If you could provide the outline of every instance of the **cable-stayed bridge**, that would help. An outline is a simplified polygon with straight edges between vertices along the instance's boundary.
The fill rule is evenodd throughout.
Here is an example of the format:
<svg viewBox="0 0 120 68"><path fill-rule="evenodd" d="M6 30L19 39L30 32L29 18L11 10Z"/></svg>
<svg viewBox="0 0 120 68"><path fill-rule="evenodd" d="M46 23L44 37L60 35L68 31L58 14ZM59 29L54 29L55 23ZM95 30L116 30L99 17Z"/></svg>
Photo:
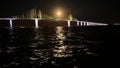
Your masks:
<svg viewBox="0 0 120 68"><path fill-rule="evenodd" d="M31 27L35 27L38 28L42 26L44 23L44 26L56 25L55 24L58 26L60 25L61 26L71 27L72 26L95 26L108 25L106 24L93 22L81 21L80 21L76 19L70 14L68 15L69 16L63 19L59 18L55 18L50 16L46 14L41 12L41 10L32 9L32 10L26 12L20 15L13 16L12 18L0 18L0 27L4 26L11 27L11 28L14 27L27 27L29 25L34 25Z"/></svg>
<svg viewBox="0 0 120 68"><path fill-rule="evenodd" d="M64 26L64 24L67 24L66 27L70 27L73 26L74 23L74 26L101 26L102 25L103 26L103 25L107 25L107 24L102 24L102 23L87 22L87 21L77 21L77 20L75 21L74 20L58 20L56 21L57 20L39 19L39 18L0 18L0 26L2 23L1 21L6 21L8 23L9 26L8 27L14 27L14 24L16 24L17 25L17 23L19 23L18 26L19 26L20 22L22 23L24 22L24 24L29 25L30 22L32 22L34 26L34 27L38 28L39 27L39 24L43 24L43 22L48 22L46 23L47 26L47 23L49 23L49 25L48 26L50 26L50 24L56 24L56 23L49 23L49 22L59 22L59 23L57 23L58 26L61 22L63 25L60 26ZM5 22L3 22L4 24ZM44 23L45 24L45 23Z"/></svg>

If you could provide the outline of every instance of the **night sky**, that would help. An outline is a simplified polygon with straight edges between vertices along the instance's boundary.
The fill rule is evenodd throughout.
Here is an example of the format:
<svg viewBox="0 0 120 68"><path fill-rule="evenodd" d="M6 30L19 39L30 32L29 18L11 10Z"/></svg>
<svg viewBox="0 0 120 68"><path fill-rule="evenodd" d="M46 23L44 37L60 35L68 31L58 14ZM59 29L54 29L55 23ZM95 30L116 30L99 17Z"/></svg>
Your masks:
<svg viewBox="0 0 120 68"><path fill-rule="evenodd" d="M58 7L64 8L63 9L67 12L65 13L70 13L76 18L80 20L88 21L103 22L111 23L112 22L120 22L120 9L118 0L0 0L0 17L10 17L14 15L20 14L29 10L36 7L37 8L41 9L41 11L47 14L52 16L53 10L54 9Z"/></svg>

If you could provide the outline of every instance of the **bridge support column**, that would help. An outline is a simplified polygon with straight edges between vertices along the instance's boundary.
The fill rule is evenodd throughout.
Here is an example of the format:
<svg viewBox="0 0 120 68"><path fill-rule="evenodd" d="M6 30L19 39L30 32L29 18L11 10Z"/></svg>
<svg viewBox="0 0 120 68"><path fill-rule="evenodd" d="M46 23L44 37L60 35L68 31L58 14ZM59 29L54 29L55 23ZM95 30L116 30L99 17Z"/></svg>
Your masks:
<svg viewBox="0 0 120 68"><path fill-rule="evenodd" d="M79 26L79 21L77 21L77 26Z"/></svg>
<svg viewBox="0 0 120 68"><path fill-rule="evenodd" d="M70 27L70 20L68 20L68 27Z"/></svg>
<svg viewBox="0 0 120 68"><path fill-rule="evenodd" d="M86 26L86 22L83 22L83 26Z"/></svg>
<svg viewBox="0 0 120 68"><path fill-rule="evenodd" d="M12 20L11 18L9 24L10 22L10 28L14 27L13 26L12 24Z"/></svg>
<svg viewBox="0 0 120 68"><path fill-rule="evenodd" d="M84 22L80 22L81 27L83 24L82 23Z"/></svg>
<svg viewBox="0 0 120 68"><path fill-rule="evenodd" d="M38 19L35 19L35 27L38 28L39 27L38 24Z"/></svg>
<svg viewBox="0 0 120 68"><path fill-rule="evenodd" d="M88 22L86 22L87 24L86 23L87 27L89 25Z"/></svg>

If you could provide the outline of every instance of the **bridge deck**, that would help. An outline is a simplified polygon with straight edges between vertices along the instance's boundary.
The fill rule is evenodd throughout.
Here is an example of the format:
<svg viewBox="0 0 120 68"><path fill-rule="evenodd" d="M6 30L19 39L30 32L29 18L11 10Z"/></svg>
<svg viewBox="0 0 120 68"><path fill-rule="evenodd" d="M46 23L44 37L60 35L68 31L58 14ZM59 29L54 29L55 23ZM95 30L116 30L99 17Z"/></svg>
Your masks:
<svg viewBox="0 0 120 68"><path fill-rule="evenodd" d="M40 26L65 26L69 27L74 26L95 26L106 25L108 24L99 23L91 22L83 21L79 21L75 20L77 21L67 20L61 20L47 19L32 18L0 18L0 27L34 27L38 28Z"/></svg>

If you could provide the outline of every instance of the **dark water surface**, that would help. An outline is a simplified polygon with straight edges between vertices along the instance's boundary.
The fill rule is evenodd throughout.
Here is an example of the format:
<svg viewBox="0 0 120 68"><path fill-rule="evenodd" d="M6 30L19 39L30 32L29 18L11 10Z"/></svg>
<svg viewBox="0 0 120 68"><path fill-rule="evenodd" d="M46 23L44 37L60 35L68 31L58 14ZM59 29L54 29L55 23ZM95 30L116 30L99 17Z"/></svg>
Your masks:
<svg viewBox="0 0 120 68"><path fill-rule="evenodd" d="M96 65L103 67L104 65L107 66L111 66L113 62L114 63L117 63L117 58L119 55L119 50L118 46L120 45L120 26L99 26L79 27L65 27L59 26L57 27L50 27L30 28L0 28L0 68L25 68L23 67L30 68L82 68L80 67L85 68L86 66L93 67Z"/></svg>

